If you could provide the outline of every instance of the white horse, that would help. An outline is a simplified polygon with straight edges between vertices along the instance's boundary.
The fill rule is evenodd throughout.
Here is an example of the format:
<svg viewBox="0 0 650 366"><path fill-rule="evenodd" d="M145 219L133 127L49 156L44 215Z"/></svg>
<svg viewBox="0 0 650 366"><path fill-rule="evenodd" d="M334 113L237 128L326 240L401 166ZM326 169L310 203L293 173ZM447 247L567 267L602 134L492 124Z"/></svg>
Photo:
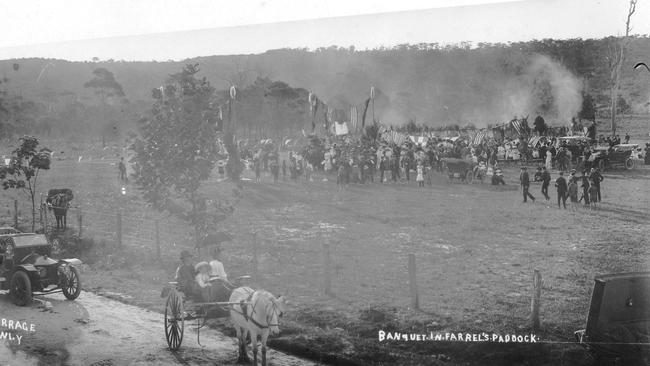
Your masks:
<svg viewBox="0 0 650 366"><path fill-rule="evenodd" d="M238 363L250 362L246 349L246 337L249 332L252 344L253 352L253 365L257 366L257 336L261 335L262 353L262 366L266 366L266 344L269 334L274 335L279 334L279 319L285 310L286 301L281 295L277 298L270 293L264 290L254 290L248 287L241 287L234 289L228 302L239 303L231 305L230 313L232 322L236 329L239 347Z"/></svg>

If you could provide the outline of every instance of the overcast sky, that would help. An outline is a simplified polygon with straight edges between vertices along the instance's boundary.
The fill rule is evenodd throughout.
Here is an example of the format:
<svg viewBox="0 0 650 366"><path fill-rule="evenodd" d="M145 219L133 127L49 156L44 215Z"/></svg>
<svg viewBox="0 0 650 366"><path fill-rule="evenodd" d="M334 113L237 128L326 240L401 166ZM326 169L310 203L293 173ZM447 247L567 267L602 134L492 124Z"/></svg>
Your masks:
<svg viewBox="0 0 650 366"><path fill-rule="evenodd" d="M260 53L267 50L288 47L313 49L335 45L347 47L353 45L358 49L409 43L505 42L547 38L597 38L624 34L628 0L525 0L505 1L483 0L376 0L372 1L274 0L241 1L203 0L70 0L10 1L0 0L5 16L0 24L0 59L31 57L57 58L84 61L97 57L103 60L178 60L198 56ZM639 0L632 22L634 34L650 34L650 0Z"/></svg>

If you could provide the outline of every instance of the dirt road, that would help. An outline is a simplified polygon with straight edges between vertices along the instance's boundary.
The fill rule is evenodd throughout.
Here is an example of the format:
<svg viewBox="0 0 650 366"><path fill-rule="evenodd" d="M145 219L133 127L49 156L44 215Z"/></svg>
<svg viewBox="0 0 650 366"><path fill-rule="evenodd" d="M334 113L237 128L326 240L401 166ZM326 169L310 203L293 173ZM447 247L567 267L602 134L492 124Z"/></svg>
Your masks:
<svg viewBox="0 0 650 366"><path fill-rule="evenodd" d="M196 332L193 325L185 324L185 335L181 349L176 354L167 350L161 314L111 300L85 291L76 301L67 301L60 293L39 298L52 303L52 310L47 310L36 301L31 307L16 307L10 301L8 295L0 295L0 330L7 338L0 341L0 365L14 366L31 365L92 365L96 366L125 365L234 365L237 357L236 340L206 327L201 330L201 347L197 342ZM313 365L313 363L270 350L269 357L270 365Z"/></svg>

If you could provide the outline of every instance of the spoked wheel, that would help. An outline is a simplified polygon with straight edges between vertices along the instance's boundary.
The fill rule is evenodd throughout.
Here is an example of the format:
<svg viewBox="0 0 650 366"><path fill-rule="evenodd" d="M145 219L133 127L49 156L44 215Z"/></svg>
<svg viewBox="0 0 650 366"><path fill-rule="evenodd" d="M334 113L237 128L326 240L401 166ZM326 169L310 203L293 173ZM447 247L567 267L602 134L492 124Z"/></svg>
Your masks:
<svg viewBox="0 0 650 366"><path fill-rule="evenodd" d="M180 296L176 290L172 290L167 298L164 317L165 335L170 350L174 351L178 350L182 342L184 329L183 302Z"/></svg>
<svg viewBox="0 0 650 366"><path fill-rule="evenodd" d="M24 306L30 304L32 300L32 294L31 285L28 274L22 271L16 271L11 278L10 289L10 293L13 299L14 304L20 306Z"/></svg>
<svg viewBox="0 0 650 366"><path fill-rule="evenodd" d="M465 183L467 184L471 184L473 179L473 174L472 170L468 170L465 175Z"/></svg>
<svg viewBox="0 0 650 366"><path fill-rule="evenodd" d="M81 282L78 270L74 267L68 265L68 269L63 272L63 276L61 284L62 291L65 297L69 300L75 300L79 295L81 291Z"/></svg>
<svg viewBox="0 0 650 366"><path fill-rule="evenodd" d="M629 170L633 169L635 167L635 163L634 159L630 158L628 158L625 162L625 168Z"/></svg>

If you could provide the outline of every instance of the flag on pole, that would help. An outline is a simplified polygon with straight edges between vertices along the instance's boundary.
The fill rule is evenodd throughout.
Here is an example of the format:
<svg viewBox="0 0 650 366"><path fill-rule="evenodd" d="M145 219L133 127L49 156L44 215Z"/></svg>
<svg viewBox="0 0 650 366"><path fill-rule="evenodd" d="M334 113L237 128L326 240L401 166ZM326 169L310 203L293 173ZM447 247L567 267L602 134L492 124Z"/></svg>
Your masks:
<svg viewBox="0 0 650 366"><path fill-rule="evenodd" d="M314 133L316 125L315 123L316 115L318 108L319 102L318 98L314 95L310 93L310 109L312 116L312 133Z"/></svg>
<svg viewBox="0 0 650 366"><path fill-rule="evenodd" d="M365 122L368 109L371 98L368 98L364 103L364 111L362 117L362 128L365 128Z"/></svg>
<svg viewBox="0 0 650 366"><path fill-rule="evenodd" d="M357 108L356 106L352 106L350 112L350 120L352 127L353 131L357 132L358 117L357 112Z"/></svg>

